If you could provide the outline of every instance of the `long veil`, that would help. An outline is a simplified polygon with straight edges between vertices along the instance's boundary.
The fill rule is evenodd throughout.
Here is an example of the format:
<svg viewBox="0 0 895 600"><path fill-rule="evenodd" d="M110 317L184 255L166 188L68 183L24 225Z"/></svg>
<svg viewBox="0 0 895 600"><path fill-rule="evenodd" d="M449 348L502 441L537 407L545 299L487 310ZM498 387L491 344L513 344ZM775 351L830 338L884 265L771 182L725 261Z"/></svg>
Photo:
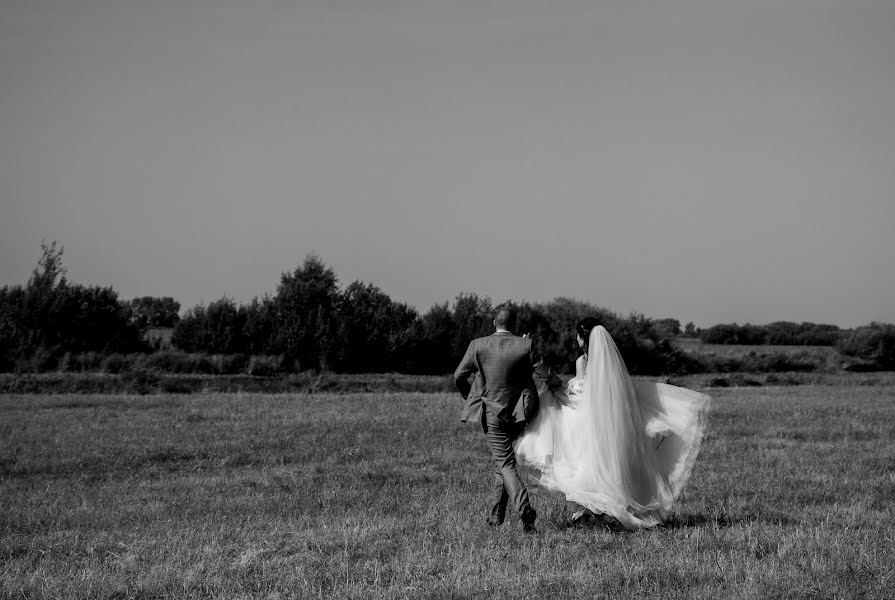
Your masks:
<svg viewBox="0 0 895 600"><path fill-rule="evenodd" d="M655 526L662 522L687 481L700 448L710 397L694 391L669 385L632 380L615 343L604 327L598 325L589 333L587 365L583 381L575 380L569 391L568 403L554 400L546 390L541 391L542 411L516 446L522 464L535 470L537 481L545 487L561 492L570 500L599 513L608 514L630 529Z"/></svg>
<svg viewBox="0 0 895 600"><path fill-rule="evenodd" d="M604 327L598 326L590 331L588 343L588 358L582 397L577 406L576 424L572 444L564 445L572 456L558 457L554 464L556 479L564 489L567 499L611 515L628 527L647 527L660 523L673 503L674 495L667 479L661 473L658 460L648 436L634 386L615 343Z"/></svg>

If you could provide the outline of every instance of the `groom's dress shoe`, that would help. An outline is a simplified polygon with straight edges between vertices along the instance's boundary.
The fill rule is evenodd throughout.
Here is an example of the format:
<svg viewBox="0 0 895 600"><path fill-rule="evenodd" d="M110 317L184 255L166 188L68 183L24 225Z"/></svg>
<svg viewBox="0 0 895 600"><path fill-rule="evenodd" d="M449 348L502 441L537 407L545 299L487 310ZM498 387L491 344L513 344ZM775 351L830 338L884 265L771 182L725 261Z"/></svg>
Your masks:
<svg viewBox="0 0 895 600"><path fill-rule="evenodd" d="M490 516L487 520L487 525L490 527L496 527L502 525L504 521L503 517Z"/></svg>
<svg viewBox="0 0 895 600"><path fill-rule="evenodd" d="M521 517L524 533L537 533L534 525L537 517L537 512L531 506L527 506L522 513Z"/></svg>

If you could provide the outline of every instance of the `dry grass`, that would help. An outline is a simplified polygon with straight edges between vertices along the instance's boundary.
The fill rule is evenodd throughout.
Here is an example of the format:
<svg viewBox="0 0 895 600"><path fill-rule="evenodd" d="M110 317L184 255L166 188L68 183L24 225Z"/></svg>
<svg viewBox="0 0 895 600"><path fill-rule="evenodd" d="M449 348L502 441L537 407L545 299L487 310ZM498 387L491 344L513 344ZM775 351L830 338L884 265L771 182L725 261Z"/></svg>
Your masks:
<svg viewBox="0 0 895 600"><path fill-rule="evenodd" d="M444 394L109 396L0 396L0 596L12 598L699 598L895 598L895 387L840 386L717 390L702 455L676 513L666 528L636 533L564 529L561 497L533 488L533 500L541 515L538 535L526 537L515 519L496 531L483 527L490 471L482 432L456 422L459 398Z"/></svg>

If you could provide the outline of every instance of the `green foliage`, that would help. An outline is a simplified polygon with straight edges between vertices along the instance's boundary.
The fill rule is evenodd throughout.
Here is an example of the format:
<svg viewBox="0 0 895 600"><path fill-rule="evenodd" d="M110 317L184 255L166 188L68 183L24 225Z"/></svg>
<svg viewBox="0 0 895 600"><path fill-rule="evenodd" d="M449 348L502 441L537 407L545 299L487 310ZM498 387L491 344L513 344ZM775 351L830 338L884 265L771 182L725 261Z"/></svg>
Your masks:
<svg viewBox="0 0 895 600"><path fill-rule="evenodd" d="M125 355L114 353L106 356L103 360L100 366L100 370L104 373L117 374L129 371L134 362L132 359Z"/></svg>
<svg viewBox="0 0 895 600"><path fill-rule="evenodd" d="M25 289L21 286L5 286L0 289L0 370L5 371L13 370L17 361L27 355L29 349L32 353L34 349L28 348L27 343L28 332L24 318L25 306Z"/></svg>
<svg viewBox="0 0 895 600"><path fill-rule="evenodd" d="M866 326L860 327L841 338L837 347L842 354L865 361L868 369L872 368L878 370L895 370L895 325L874 322Z"/></svg>
<svg viewBox="0 0 895 600"><path fill-rule="evenodd" d="M659 336L668 339L674 339L682 334L681 325L679 319L669 318L664 318L662 319L657 319L653 321L654 326Z"/></svg>
<svg viewBox="0 0 895 600"><path fill-rule="evenodd" d="M347 287L339 296L335 315L336 323L337 370L344 372L382 372L399 370L408 363L409 357L402 354L408 342L412 344L412 335L407 332L413 328L418 313L410 307L393 301L376 286L356 281Z"/></svg>
<svg viewBox="0 0 895 600"><path fill-rule="evenodd" d="M138 298L134 298L130 302L132 321L141 331L150 328L168 328L175 327L179 321L180 303L170 297L157 297L146 296Z"/></svg>
<svg viewBox="0 0 895 600"><path fill-rule="evenodd" d="M459 360L459 356L455 361L453 348L455 324L452 312L447 302L440 304L436 304L420 318L414 326L415 346L417 351L415 352L412 372L428 374L442 374L452 372Z"/></svg>
<svg viewBox="0 0 895 600"><path fill-rule="evenodd" d="M254 298L250 303L239 306L237 322L242 323L243 328L242 335L244 346L244 352L252 355L274 353L276 341L275 336L277 329L275 304L272 298L266 296L262 299Z"/></svg>
<svg viewBox="0 0 895 600"><path fill-rule="evenodd" d="M489 298L481 298L473 293L459 294L454 303L452 313L453 324L451 349L452 362L455 366L463 356L471 340L492 333L494 329L492 313L493 309Z"/></svg>
<svg viewBox="0 0 895 600"><path fill-rule="evenodd" d="M208 330L206 310L204 306L199 305L188 309L177 324L172 333L171 342L174 347L186 352L195 352L204 351L206 347L208 339Z"/></svg>
<svg viewBox="0 0 895 600"><path fill-rule="evenodd" d="M218 374L225 375L242 374L247 372L250 358L247 354L221 354L212 357L212 361Z"/></svg>
<svg viewBox="0 0 895 600"><path fill-rule="evenodd" d="M33 271L28 283L28 289L36 295L42 294L49 298L52 294L53 290L66 284L65 275L67 271L63 264L62 257L65 248L57 245L56 240L47 245L46 241L41 241L41 256L38 260L38 264Z"/></svg>
<svg viewBox="0 0 895 600"><path fill-rule="evenodd" d="M290 273L283 273L274 298L278 339L276 345L289 360L294 361L297 370L315 370L331 368L337 357L335 316L338 304L338 294L337 279L332 269L326 266L318 256L312 254L307 256L303 264Z"/></svg>
<svg viewBox="0 0 895 600"><path fill-rule="evenodd" d="M595 316L611 332L616 320L615 316L589 303L573 299L560 297L541 305L533 305L528 308L530 314L529 318L540 322L541 326L532 331L533 340L546 361L564 373L574 373L574 361L580 353L576 330L577 323L587 316Z"/></svg>
<svg viewBox="0 0 895 600"><path fill-rule="evenodd" d="M42 244L42 255L26 286L0 287L0 371L91 371L125 372L141 368L159 372L191 374L276 374L312 371L435 374L451 373L472 339L491 334L494 306L489 298L466 292L421 314L405 304L393 300L377 286L357 281L340 290L335 273L313 254L291 272L283 273L275 293L242 305L226 298L190 308L179 318L179 304L170 297L142 297L123 304L113 289L73 284L66 280L61 249L54 244ZM563 297L540 303L506 301L519 315L517 333L530 333L540 354L558 372L569 374L580 351L574 326L584 317L595 317L611 332L631 374L672 375L706 372L809 372L825 369L814 357L761 352L737 357L690 354L680 349L681 324L676 318L651 319L637 313L622 316L588 302ZM895 368L889 326L876 324L844 334L836 326L810 323L775 322L764 326L723 324L701 330L688 322L682 334L716 344L754 344L829 345L840 338L839 347L852 361L845 367L853 371ZM141 331L173 324L170 340L177 352L163 351L127 362L120 357L149 349L140 341Z"/></svg>
<svg viewBox="0 0 895 600"><path fill-rule="evenodd" d="M211 302L207 307L197 306L189 309L178 323L172 334L172 344L176 347L188 352L204 352L214 354L229 354L246 352L248 346L245 331L245 326L248 315L245 310L240 311L232 299L224 298Z"/></svg>
<svg viewBox="0 0 895 600"><path fill-rule="evenodd" d="M698 331L699 338L705 343L712 344L756 345L792 345L815 346L834 346L843 333L841 329L834 325L812 323L808 322L798 323L783 321L779 321L764 325L739 325L735 323L725 324L720 324Z"/></svg>
<svg viewBox="0 0 895 600"><path fill-rule="evenodd" d="M73 284L67 281L61 258L63 249L53 244L42 243L42 255L26 286L5 286L0 289L0 368L39 371L56 369L65 354L95 352L104 353L133 352L145 349L138 329L133 323L129 306L119 300L116 292L111 288Z"/></svg>
<svg viewBox="0 0 895 600"><path fill-rule="evenodd" d="M58 368L59 372L84 372L99 371L105 358L104 354L96 352L74 353L66 352L59 361Z"/></svg>
<svg viewBox="0 0 895 600"><path fill-rule="evenodd" d="M275 375L280 371L280 366L282 361L281 357L275 356L252 355L247 366L247 373L250 375L263 377Z"/></svg>
<svg viewBox="0 0 895 600"><path fill-rule="evenodd" d="M161 351L144 356L138 363L139 368L151 371L182 374L214 374L217 370L215 363L209 355L174 351Z"/></svg>

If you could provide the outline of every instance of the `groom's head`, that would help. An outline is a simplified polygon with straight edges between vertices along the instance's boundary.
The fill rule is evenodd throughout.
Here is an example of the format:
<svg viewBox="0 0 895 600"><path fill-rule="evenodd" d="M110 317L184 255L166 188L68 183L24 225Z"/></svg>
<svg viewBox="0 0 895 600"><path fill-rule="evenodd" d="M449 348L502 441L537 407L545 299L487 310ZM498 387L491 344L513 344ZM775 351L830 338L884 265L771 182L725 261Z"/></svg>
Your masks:
<svg viewBox="0 0 895 600"><path fill-rule="evenodd" d="M500 306L495 309L493 323L496 329L503 329L511 332L515 331L517 317L515 311L508 306Z"/></svg>

